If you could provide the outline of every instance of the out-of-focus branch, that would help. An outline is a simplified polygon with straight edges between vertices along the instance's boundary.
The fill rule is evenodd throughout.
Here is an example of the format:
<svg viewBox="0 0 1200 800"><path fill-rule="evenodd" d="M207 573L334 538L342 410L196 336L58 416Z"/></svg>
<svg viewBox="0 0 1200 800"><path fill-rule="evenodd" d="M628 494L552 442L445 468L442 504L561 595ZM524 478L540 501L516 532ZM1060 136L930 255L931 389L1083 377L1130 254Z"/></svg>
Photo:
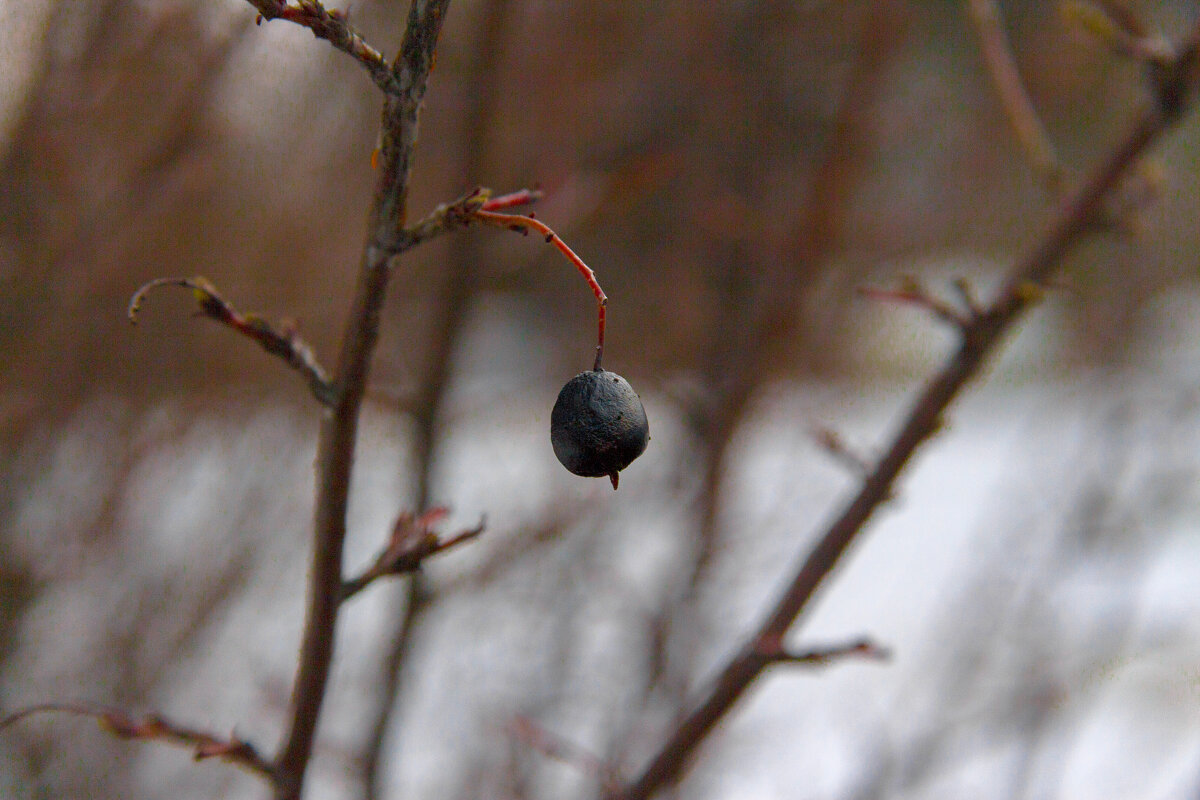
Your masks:
<svg viewBox="0 0 1200 800"><path fill-rule="evenodd" d="M944 413L1025 310L1041 295L1029 289L1045 283L1076 242L1095 228L1094 222L1107 196L1165 130L1171 126L1193 99L1200 78L1197 74L1197 49L1200 44L1200 21L1169 62L1150 74L1155 103L1136 118L1125 136L1077 189L1059 203L1049 222L1029 251L1018 261L994 301L978 311L962 329L958 348L922 391L885 452L852 499L832 521L799 566L782 595L749 640L725 666L713 684L635 779L610 797L625 800L643 800L680 777L699 745L773 660L769 643L782 641L819 586L880 505L890 497L893 485L917 449L941 429Z"/></svg>
<svg viewBox="0 0 1200 800"><path fill-rule="evenodd" d="M772 663L811 666L825 666L842 659L855 657L869 660L882 661L890 660L891 654L890 650L877 644L870 639L865 637L846 644L812 648L800 651L789 650L785 648L781 639L769 640L764 639L759 642L760 654Z"/></svg>
<svg viewBox="0 0 1200 800"><path fill-rule="evenodd" d="M194 759L198 761L213 758L219 758L269 778L273 769L271 763L263 758L251 744L234 735L224 738L170 721L161 715L150 714L137 718L117 709L91 705L64 703L49 703L24 708L12 713L0 720L0 730L36 714L57 713L94 718L105 731L121 739L163 742L192 750Z"/></svg>
<svg viewBox="0 0 1200 800"><path fill-rule="evenodd" d="M507 729L511 736L546 757L574 767L595 778L604 790L613 790L619 785L610 765L593 753L573 742L546 729L527 716L519 715L512 720Z"/></svg>
<svg viewBox="0 0 1200 800"><path fill-rule="evenodd" d="M453 364L470 303L478 284L475 277L482 250L476 237L454 238L434 296L434 304L422 328L427 337L427 359L411 409L413 424L413 457L416 475L415 508L426 508L433 500L436 451ZM378 701L371 705L362 724L367 736L362 755L362 792L364 800L374 800L385 797L384 765L396 765L397 753L389 744L388 733L396 717L403 714L406 697L402 696L422 620L436 597L425 575L414 571L408 578L402 612L394 614L386 652L380 664ZM475 8L480 20L478 32L469 50L471 60L464 73L471 87L462 122L464 138L459 148L458 175L481 176L492 171L496 113L503 96L500 90L503 72L499 67L507 52L505 47L515 4L507 0L487 0ZM480 208L499 211L530 204L542 196L535 188L488 199ZM420 221L409 232L424 228Z"/></svg>
<svg viewBox="0 0 1200 800"><path fill-rule="evenodd" d="M316 463L317 480L312 563L309 576L308 605L299 662L289 713L289 726L275 764L275 795L278 800L297 800L300 796L333 657L336 620L342 596L343 555L350 482L357 430L371 359L378 338L380 317L396 240L404 228L407 209L408 184L420 112L436 44L450 0L413 0L400 54L391 72L398 90L386 94L383 111L378 176L355 297L346 324L335 380L335 404L322 421Z"/></svg>
<svg viewBox="0 0 1200 800"><path fill-rule="evenodd" d="M259 23L263 20L283 19L310 29L315 37L329 41L331 45L355 58L367 71L377 86L387 94L399 95L400 87L393 70L385 57L376 49L364 41L361 35L349 24L346 13L338 10L327 10L318 0L299 0L295 6L283 0L247 0L259 13Z"/></svg>
<svg viewBox="0 0 1200 800"><path fill-rule="evenodd" d="M1011 50L995 0L968 0L968 10L980 39L982 56L1000 97L1002 107L1037 176L1051 192L1057 192L1063 179L1062 169L1052 143L1024 87Z"/></svg>
<svg viewBox="0 0 1200 800"><path fill-rule="evenodd" d="M1062 6L1064 16L1070 21L1076 22L1093 34L1116 53L1127 57L1152 63L1168 64L1174 58L1174 48L1166 38L1151 29L1135 11L1122 0L1067 0Z"/></svg>
<svg viewBox="0 0 1200 800"><path fill-rule="evenodd" d="M199 307L200 314L226 325L257 342L264 350L283 359L287 364L305 377L311 391L318 401L324 405L331 405L334 397L334 388L310 347L301 338L293 326L287 323L277 328L255 314L241 314L219 294L211 282L200 276L190 278L160 278L146 283L135 292L128 306L127 315L131 323L136 324L137 316L146 295L155 288L163 286L177 286L190 289Z"/></svg>

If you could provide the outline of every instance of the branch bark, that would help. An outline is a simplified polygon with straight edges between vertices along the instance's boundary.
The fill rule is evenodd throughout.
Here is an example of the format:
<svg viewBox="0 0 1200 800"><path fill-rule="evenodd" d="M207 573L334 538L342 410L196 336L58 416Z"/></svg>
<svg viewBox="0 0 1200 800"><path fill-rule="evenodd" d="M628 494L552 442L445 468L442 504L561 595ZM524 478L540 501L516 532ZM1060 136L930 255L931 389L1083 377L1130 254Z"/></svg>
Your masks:
<svg viewBox="0 0 1200 800"><path fill-rule="evenodd" d="M296 800L300 797L333 656L336 624L342 583L343 554L350 482L358 423L378 329L394 246L405 224L409 177L420 109L434 57L434 51L449 0L413 0L401 49L392 71L399 90L384 97L379 175L370 215L367 240L362 255L355 298L346 325L334 381L335 401L322 420L316 462L317 480L313 551L308 590L308 605L298 668L291 701L289 727L275 763L275 797L279 800Z"/></svg>
<svg viewBox="0 0 1200 800"><path fill-rule="evenodd" d="M837 515L799 566L779 599L755 632L719 674L711 689L682 720L637 778L609 797L621 800L643 800L681 776L697 748L771 663L769 643L782 640L819 587L880 505L890 498L894 483L919 446L940 430L944 413L1016 321L1040 295L1039 289L1083 235L1094 229L1106 197L1138 161L1139 157L1178 119L1200 82L1196 67L1200 28L1199 21L1168 67L1156 66L1150 73L1155 102L1132 123L1127 134L1081 184L1059 204L1050 221L1027 254L1017 262L995 300L977 312L962 326L959 347L923 389L886 451L841 513Z"/></svg>

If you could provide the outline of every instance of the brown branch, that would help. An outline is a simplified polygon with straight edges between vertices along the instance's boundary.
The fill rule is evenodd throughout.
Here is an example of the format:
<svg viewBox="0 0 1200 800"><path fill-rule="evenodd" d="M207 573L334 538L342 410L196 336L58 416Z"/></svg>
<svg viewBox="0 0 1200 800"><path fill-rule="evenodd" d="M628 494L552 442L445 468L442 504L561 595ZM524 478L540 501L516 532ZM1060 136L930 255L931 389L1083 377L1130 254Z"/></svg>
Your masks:
<svg viewBox="0 0 1200 800"><path fill-rule="evenodd" d="M1000 97L1002 106L1021 145L1025 150L1035 172L1050 191L1057 192L1064 176L1052 143L1024 87L1009 44L995 0L969 0L968 9L979 36L983 58Z"/></svg>
<svg viewBox="0 0 1200 800"><path fill-rule="evenodd" d="M172 722L160 715L150 714L137 718L117 709L92 705L65 703L46 703L23 708L0 719L0 731L35 714L59 713L92 718L98 721L102 729L120 739L154 741L191 749L195 761L218 758L268 778L272 777L273 765L263 758L251 744L234 735L224 738Z"/></svg>
<svg viewBox="0 0 1200 800"><path fill-rule="evenodd" d="M821 647L800 651L790 651L785 648L781 639L759 641L760 654L771 663L812 666L825 666L848 657L854 657L878 661L888 661L891 657L890 650L875 643L867 638L862 638L843 645Z"/></svg>
<svg viewBox="0 0 1200 800"><path fill-rule="evenodd" d="M478 537L486 528L483 520L473 528L464 530L443 540L432 528L448 513L442 508L434 508L417 517L406 512L399 515L393 527L393 532L388 544L380 553L373 564L357 577L343 581L340 600L345 601L381 577L399 575L418 571L426 558Z"/></svg>
<svg viewBox="0 0 1200 800"><path fill-rule="evenodd" d="M160 286L177 286L190 289L199 307L200 314L227 326L257 342L267 352L279 357L305 377L315 398L324 405L332 405L334 388L310 347L303 341L292 325L285 324L277 328L255 314L241 314L219 294L213 284L203 277L198 276L191 278L159 278L142 285L131 298L127 311L128 320L134 325L146 294Z"/></svg>
<svg viewBox="0 0 1200 800"><path fill-rule="evenodd" d="M826 426L814 425L810 430L816 444L836 461L846 467L854 475L860 477L868 475L871 469L871 464L869 459L849 446L844 439L842 435L835 430Z"/></svg>
<svg viewBox="0 0 1200 800"><path fill-rule="evenodd" d="M380 166L355 297L344 332L335 381L336 395L332 410L322 421L318 445L312 564L309 575L308 604L297 672L290 707L288 729L275 763L275 797L279 800L299 800L334 653L335 627L342 594L342 567L350 482L359 417L372 356L378 337L380 316L396 239L404 229L412 158L417 135L419 113L433 61L435 47L450 0L413 0L398 61L391 72L399 87L385 96L381 125Z"/></svg>
<svg viewBox="0 0 1200 800"><path fill-rule="evenodd" d="M1116 54L1153 64L1169 64L1175 54L1172 45L1161 34L1151 30L1130 7L1120 0L1071 0L1063 3L1063 14L1070 21L1076 22L1096 37Z"/></svg>
<svg viewBox="0 0 1200 800"><path fill-rule="evenodd" d="M862 296L871 300L910 305L924 309L940 320L960 330L970 324L973 315L978 313L978 309L972 304L965 304L961 309L932 294L912 278L906 278L898 289L885 289L873 287L860 287L857 292Z"/></svg>
<svg viewBox="0 0 1200 800"><path fill-rule="evenodd" d="M376 85L386 94L400 95L400 87L392 68L385 57L377 50L365 42L362 37L349 23L345 12L336 10L328 11L318 0L299 0L297 5L291 5L285 0L247 0L260 13L257 22L264 20L283 19L308 28L316 38L327 40L335 48L348 54L360 63L367 71Z"/></svg>
<svg viewBox="0 0 1200 800"><path fill-rule="evenodd" d="M1035 245L1018 261L996 299L964 327L957 350L921 392L886 451L841 513L837 515L799 566L776 604L747 642L725 666L709 690L677 726L635 780L609 797L625 800L643 800L680 777L698 747L764 670L773 663L769 643L782 641L821 584L881 504L891 495L893 485L915 451L941 429L943 414L1021 315L1036 299L1028 287L1043 285L1081 236L1093 229L1093 221L1107 196L1144 153L1178 117L1194 94L1199 77L1196 73L1197 48L1200 43L1199 21L1166 69L1152 73L1156 104L1137 118L1124 138L1073 193L1062 199Z"/></svg>

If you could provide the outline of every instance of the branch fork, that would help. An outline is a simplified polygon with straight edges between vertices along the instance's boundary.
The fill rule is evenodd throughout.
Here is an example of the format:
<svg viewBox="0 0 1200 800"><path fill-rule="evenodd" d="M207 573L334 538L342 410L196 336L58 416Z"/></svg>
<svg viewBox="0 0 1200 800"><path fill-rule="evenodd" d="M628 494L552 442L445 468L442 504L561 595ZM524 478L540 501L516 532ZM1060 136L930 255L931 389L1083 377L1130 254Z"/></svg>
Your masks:
<svg viewBox="0 0 1200 800"><path fill-rule="evenodd" d="M436 507L417 516L403 511L396 519L389 542L379 554L373 564L358 576L343 582L341 592L341 602L346 601L377 579L388 576L395 576L418 571L428 557L445 551L476 538L483 533L486 523L482 520L473 528L463 530L447 538L441 538L434 529L449 513L446 508Z"/></svg>
<svg viewBox="0 0 1200 800"><path fill-rule="evenodd" d="M294 6L284 0L248 0L258 11L256 24L276 19L288 21L309 29L316 38L329 41L332 46L350 55L366 69L373 81L386 95L400 95L401 88L390 63L377 49L368 44L350 24L346 12L326 9L318 0L298 0Z"/></svg>
<svg viewBox="0 0 1200 800"><path fill-rule="evenodd" d="M928 311L931 315L961 332L966 330L978 317L982 311L965 280L959 279L952 283L958 304L952 303L930 292L915 278L909 276L903 278L899 287L892 289L869 287L860 287L858 291L861 296L872 300L914 306Z"/></svg>

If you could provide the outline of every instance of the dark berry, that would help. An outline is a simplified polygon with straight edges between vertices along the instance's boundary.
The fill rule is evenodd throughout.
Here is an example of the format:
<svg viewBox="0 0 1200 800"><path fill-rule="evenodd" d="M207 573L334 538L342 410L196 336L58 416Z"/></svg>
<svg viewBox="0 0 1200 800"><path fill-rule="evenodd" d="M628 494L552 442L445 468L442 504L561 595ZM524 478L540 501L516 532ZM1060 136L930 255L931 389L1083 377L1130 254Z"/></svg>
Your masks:
<svg viewBox="0 0 1200 800"><path fill-rule="evenodd" d="M615 490L618 484L618 473L644 452L649 441L648 424L644 408L637 394L626 380L615 373L602 370L593 370L574 376L560 391L551 415L551 441L556 457L572 473L586 477L609 477Z"/></svg>

